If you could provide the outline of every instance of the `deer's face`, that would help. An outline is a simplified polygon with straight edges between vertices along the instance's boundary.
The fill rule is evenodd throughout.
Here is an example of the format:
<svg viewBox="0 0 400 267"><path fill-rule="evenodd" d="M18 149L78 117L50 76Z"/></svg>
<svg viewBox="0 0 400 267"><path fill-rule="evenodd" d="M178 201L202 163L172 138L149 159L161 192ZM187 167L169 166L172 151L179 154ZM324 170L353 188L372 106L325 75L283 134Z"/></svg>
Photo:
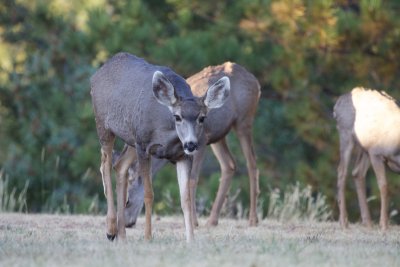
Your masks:
<svg viewBox="0 0 400 267"><path fill-rule="evenodd" d="M185 153L191 155L195 153L200 145L199 141L202 139L203 133L203 124L206 118L207 112L211 109L222 106L229 94L230 88L229 78L224 77L208 88L207 93L199 99L187 99L181 100L177 95L176 90L169 80L160 72L156 71L153 76L153 92L158 102L168 107L174 117L177 134L182 144Z"/></svg>
<svg viewBox="0 0 400 267"><path fill-rule="evenodd" d="M171 109L175 122L175 127L179 138L182 144L185 153L189 155L194 154L197 150L199 146L199 143L203 134L203 125L206 118L207 110L204 105L200 105L194 101L182 101L181 105L178 106Z"/></svg>

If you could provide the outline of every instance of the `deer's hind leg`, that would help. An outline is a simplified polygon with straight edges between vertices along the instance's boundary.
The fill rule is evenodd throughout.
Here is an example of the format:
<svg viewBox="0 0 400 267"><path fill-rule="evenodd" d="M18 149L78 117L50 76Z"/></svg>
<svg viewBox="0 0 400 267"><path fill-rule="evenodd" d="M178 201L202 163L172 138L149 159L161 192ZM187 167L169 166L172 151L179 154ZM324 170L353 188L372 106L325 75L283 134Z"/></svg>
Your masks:
<svg viewBox="0 0 400 267"><path fill-rule="evenodd" d="M111 241L115 239L117 232L116 214L114 204L112 184L111 177L112 157L112 153L115 137L113 134L109 133L106 138L101 138L101 163L100 170L102 177L104 192L106 197L107 203L107 208L106 225L107 229L106 234L107 238Z"/></svg>
<svg viewBox="0 0 400 267"><path fill-rule="evenodd" d="M369 228L373 227L372 226L371 218L367 202L366 193L366 185L365 181L366 179L366 175L370 165L369 156L360 146L356 146L357 151L357 155L354 170L353 168L352 175L355 182L359 205L361 213L362 223Z"/></svg>
<svg viewBox="0 0 400 267"><path fill-rule="evenodd" d="M256 156L254 150L252 134L252 126L250 125L246 127L237 127L237 134L240 142L241 148L244 154L246 160L246 164L248 172L250 187L250 200L249 223L250 226L255 226L258 224L257 211L257 201L259 193L259 172L257 168L256 161Z"/></svg>
<svg viewBox="0 0 400 267"><path fill-rule="evenodd" d="M219 162L221 170L221 175L220 182L216 198L213 204L210 216L208 220L207 225L214 226L218 224L218 220L219 214L231 184L232 177L235 171L236 167L235 162L227 145L225 138L224 138L216 143L210 145L214 154Z"/></svg>
<svg viewBox="0 0 400 267"><path fill-rule="evenodd" d="M353 137L351 131L343 130L339 129L340 145L340 161L338 167L338 179L337 183L338 193L337 200L338 198L339 212L339 219L340 225L344 228L348 228L348 218L345 197L345 192L347 173L352 151L354 146L354 142Z"/></svg>
<svg viewBox="0 0 400 267"><path fill-rule="evenodd" d="M370 154L371 163L377 178L378 183L380 192L381 201L380 224L381 229L384 231L388 229L388 200L387 183L385 165L382 156L376 155L372 155Z"/></svg>

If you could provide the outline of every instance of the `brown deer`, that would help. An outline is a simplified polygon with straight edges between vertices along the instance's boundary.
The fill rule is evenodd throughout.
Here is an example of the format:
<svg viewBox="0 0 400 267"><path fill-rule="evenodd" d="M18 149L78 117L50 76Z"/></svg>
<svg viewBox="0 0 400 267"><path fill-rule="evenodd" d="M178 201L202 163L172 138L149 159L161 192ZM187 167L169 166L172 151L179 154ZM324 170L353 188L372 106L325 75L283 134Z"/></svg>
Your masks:
<svg viewBox="0 0 400 267"><path fill-rule="evenodd" d="M234 159L226 143L226 135L233 129L238 136L243 153L246 159L250 185L250 203L249 224L254 227L258 222L256 213L257 201L257 197L259 193L258 172L256 165L256 158L253 147L252 130L253 122L260 95L260 86L256 78L243 67L235 63L227 62L221 65L208 67L187 79L194 95L199 96L204 94L208 86L224 76L230 77L231 87L230 94L225 103L221 108L210 111L204 124L206 143L211 145L212 150L220 163L221 171L220 184L207 225L217 225L220 211L230 186L232 177L234 174L236 166ZM129 171L129 177L128 200L126 204L125 214L126 226L130 227L134 225L143 205L143 184L142 179L137 172L134 164ZM190 184L195 225L198 225L195 208L195 193L200 170L203 160L205 148L201 148L194 157L191 174ZM152 168L155 173L169 161L158 159L154 159Z"/></svg>
<svg viewBox="0 0 400 267"><path fill-rule="evenodd" d="M338 201L340 214L339 220L342 227L348 227L348 219L345 200L345 187L347 171L352 153L353 148L356 148L356 158L354 167L352 174L355 179L356 188L361 212L362 222L369 227L371 226L371 219L366 199L365 182L365 177L368 169L371 163L377 178L381 199L380 226L382 230L388 229L388 204L387 181L385 171L385 163L393 172L400 173L400 127L400 108L395 99L383 92L361 88L354 88L351 92L340 96L334 107L334 116L337 122L337 127L340 139L340 162L338 168Z"/></svg>
<svg viewBox="0 0 400 267"><path fill-rule="evenodd" d="M193 96L191 89L184 79L167 67L151 65L142 59L127 53L119 53L107 61L91 78L91 92L97 131L101 146L101 171L105 193L107 200L107 237L112 241L117 235L120 240L126 240L124 209L126 201L127 171L132 162L138 160L138 171L144 182L144 198L146 219L145 230L145 239L151 239L151 217L153 198L153 192L151 176L151 156L167 159L176 162L177 173L186 231L186 239L189 243L193 238L193 228L191 202L189 186L189 176L192 164L193 156L197 150L202 150L205 145L205 139L203 125L209 110L222 106L229 94L230 84L228 77L222 77L208 88L203 96L199 97ZM111 179L112 153L115 137L122 139L126 145L120 156L113 166L116 172L117 202L117 213L115 212Z"/></svg>

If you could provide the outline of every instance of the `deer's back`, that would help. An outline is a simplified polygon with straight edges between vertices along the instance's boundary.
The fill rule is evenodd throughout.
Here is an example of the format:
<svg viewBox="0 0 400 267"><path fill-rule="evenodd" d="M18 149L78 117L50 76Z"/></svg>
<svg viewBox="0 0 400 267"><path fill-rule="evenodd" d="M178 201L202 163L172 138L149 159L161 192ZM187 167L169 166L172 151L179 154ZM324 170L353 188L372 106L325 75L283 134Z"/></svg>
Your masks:
<svg viewBox="0 0 400 267"><path fill-rule="evenodd" d="M193 94L198 97L203 96L211 85L224 76L229 76L231 88L229 96L223 106L215 110L211 110L207 116L205 128L207 129L208 143L212 143L218 140L227 134L232 127L239 124L247 124L251 128L253 122L261 91L259 83L255 77L243 67L235 63L227 62L221 65L208 67L196 74L188 78L187 81L190 84Z"/></svg>

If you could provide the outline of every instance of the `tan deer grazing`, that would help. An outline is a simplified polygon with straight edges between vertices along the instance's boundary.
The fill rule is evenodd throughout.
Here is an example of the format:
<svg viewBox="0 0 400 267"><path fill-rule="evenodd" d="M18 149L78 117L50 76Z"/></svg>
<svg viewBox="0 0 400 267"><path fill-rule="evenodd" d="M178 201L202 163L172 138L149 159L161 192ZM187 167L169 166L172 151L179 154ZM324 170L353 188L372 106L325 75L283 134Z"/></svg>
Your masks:
<svg viewBox="0 0 400 267"><path fill-rule="evenodd" d="M253 226L257 225L257 197L259 193L258 174L256 163L256 158L253 147L252 129L254 118L260 95L260 86L256 78L243 67L234 63L228 62L221 65L208 67L187 79L194 95L199 97L205 93L209 85L224 76L230 77L231 87L230 94L225 103L221 108L210 111L204 124L206 143L211 145L212 150L219 162L221 169L221 174L220 183L216 198L213 204L210 216L207 225L217 225L220 211L230 187L231 181L235 171L236 165L233 157L227 145L226 136L232 129L236 132L247 164L250 186L250 201L249 224ZM141 210L143 205L143 186L142 179L136 170L135 164L129 169L129 177L128 200L125 211L126 226L129 227L135 224L137 217ZM198 225L196 216L195 197L196 188L201 166L204 158L205 149L203 146L194 156L193 165L190 177L190 184L195 225ZM154 173L167 163L168 161L157 159L152 160Z"/></svg>
<svg viewBox="0 0 400 267"><path fill-rule="evenodd" d="M354 168L352 172L355 181L359 204L361 212L362 222L369 227L371 226L371 219L366 198L365 176L371 163L377 178L381 199L380 226L382 230L388 229L388 204L387 181L385 171L385 164L394 172L400 173L400 126L400 108L395 99L383 92L361 88L354 88L351 92L340 96L334 107L334 116L337 122L337 127L340 139L340 162L338 168L338 201L340 214L339 220L342 227L348 227L348 220L345 199L345 187L347 171L352 153L353 148L356 148L356 158Z"/></svg>
<svg viewBox="0 0 400 267"><path fill-rule="evenodd" d="M230 86L229 77L222 77L205 90L205 94L199 97L193 96L191 89L184 79L167 67L151 65L142 59L127 53L119 53L107 61L91 78L91 92L97 131L101 146L101 171L105 193L107 200L107 237L112 241L116 236L122 240L126 239L124 210L126 201L127 179L127 171L132 162L138 160L138 171L144 182L144 197L146 221L145 226L145 239L151 239L151 218L153 198L153 192L151 176L151 157L163 158L176 162L177 173L186 232L186 239L189 243L193 238L193 227L189 179L193 158L197 150L202 150L206 143L203 128L206 116L211 109L221 107L229 94ZM111 179L112 153L114 142L117 136L127 144L120 156L113 166L116 172L117 202L117 214L115 211Z"/></svg>

